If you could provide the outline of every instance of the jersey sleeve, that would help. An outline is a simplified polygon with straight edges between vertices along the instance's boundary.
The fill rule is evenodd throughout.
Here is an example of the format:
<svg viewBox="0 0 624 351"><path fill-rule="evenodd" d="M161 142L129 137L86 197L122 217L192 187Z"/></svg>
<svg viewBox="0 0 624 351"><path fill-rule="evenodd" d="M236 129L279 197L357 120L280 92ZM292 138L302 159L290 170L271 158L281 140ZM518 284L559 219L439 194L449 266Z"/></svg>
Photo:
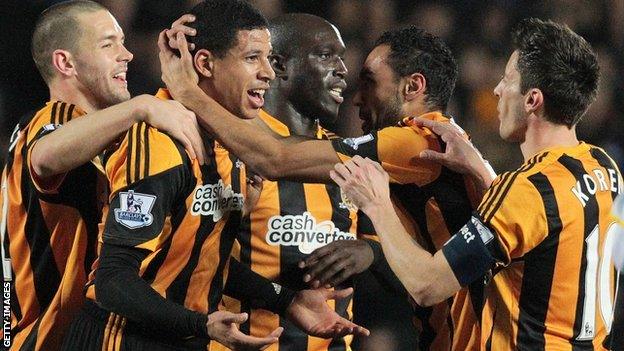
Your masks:
<svg viewBox="0 0 624 351"><path fill-rule="evenodd" d="M141 122L131 128L117 150L106 161L106 171L111 190L110 208L106 220L102 238L104 243L122 246L137 247L155 251L170 233L165 230L165 223L177 203L183 202L192 189L192 174L190 161L182 148L167 136Z"/></svg>
<svg viewBox="0 0 624 351"><path fill-rule="evenodd" d="M441 171L441 166L436 163L419 159L419 155L421 151L429 149L440 151L441 147L437 137L428 131L415 127L388 127L357 138L337 138L330 140L339 158L344 162L356 155L374 160L380 163L389 174L391 183L408 184L413 183L419 186L425 185L436 179Z"/></svg>
<svg viewBox="0 0 624 351"><path fill-rule="evenodd" d="M27 159L30 176L35 187L40 193L47 194L53 194L58 193L58 190L69 172L67 172L44 178L38 176L32 167L31 158L32 149L39 140L48 134L52 133L74 117L83 113L73 105L61 102L54 102L38 113L30 124L26 137Z"/></svg>
<svg viewBox="0 0 624 351"><path fill-rule="evenodd" d="M507 265L514 259L520 258L541 243L549 233L546 214L541 197L534 184L525 177L518 177L515 171L502 175L486 193L482 202L469 221L442 247L443 253L460 284L466 286L482 276L497 265Z"/></svg>

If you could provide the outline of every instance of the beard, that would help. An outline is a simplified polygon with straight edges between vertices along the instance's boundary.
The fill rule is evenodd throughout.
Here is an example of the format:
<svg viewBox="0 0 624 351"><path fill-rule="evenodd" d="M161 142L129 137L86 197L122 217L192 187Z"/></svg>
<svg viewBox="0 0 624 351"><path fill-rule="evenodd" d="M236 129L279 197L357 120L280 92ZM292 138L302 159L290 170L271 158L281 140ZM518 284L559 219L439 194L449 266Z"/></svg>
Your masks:
<svg viewBox="0 0 624 351"><path fill-rule="evenodd" d="M395 125L402 117L406 117L401 115L402 111L402 106L401 95L397 92L392 96L384 103L384 107L378 119L374 129L380 129L391 126Z"/></svg>
<svg viewBox="0 0 624 351"><path fill-rule="evenodd" d="M82 86L82 91L85 96L90 97L91 102L97 109L103 109L126 101L130 99L130 92L126 89L118 88L116 89L111 83L112 77L106 77L104 73L98 73L96 69L88 64L78 61L79 66L79 71L84 73L78 78Z"/></svg>

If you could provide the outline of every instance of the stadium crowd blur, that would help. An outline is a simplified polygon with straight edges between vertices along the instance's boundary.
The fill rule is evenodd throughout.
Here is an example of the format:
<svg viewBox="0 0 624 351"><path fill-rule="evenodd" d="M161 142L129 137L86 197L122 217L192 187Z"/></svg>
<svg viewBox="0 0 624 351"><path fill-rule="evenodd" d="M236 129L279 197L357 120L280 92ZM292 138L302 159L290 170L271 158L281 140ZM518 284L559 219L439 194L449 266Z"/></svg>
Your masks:
<svg viewBox="0 0 624 351"><path fill-rule="evenodd" d="M351 105L350 99L356 86L359 68L374 41L384 30L405 24L415 24L443 38L451 47L459 63L460 77L448 111L472 136L475 143L498 172L514 169L522 162L517 146L504 143L498 135L497 100L492 91L502 74L510 51L509 30L519 19L530 16L564 22L590 42L598 54L601 70L599 96L578 128L581 139L604 148L615 158L620 168L624 167L624 78L624 38L624 0L553 0L545 1L511 0L486 1L481 0L442 1L391 0L251 0L270 19L284 12L307 12L326 18L338 27L347 46L346 62L349 70L347 98L341 109L342 117L335 126L325 126L344 136L360 135L357 107ZM2 0L0 26L2 34L0 41L2 68L0 74L0 146L5 151L12 130L19 119L32 114L48 99L47 90L35 67L30 54L30 37L35 19L42 10L59 1L45 0ZM199 0L98 0L115 15L125 32L127 47L135 54L128 73L129 88L132 94L153 93L161 86L156 40L158 33ZM4 151L0 155L0 161L4 161ZM366 311L374 316L376 311Z"/></svg>

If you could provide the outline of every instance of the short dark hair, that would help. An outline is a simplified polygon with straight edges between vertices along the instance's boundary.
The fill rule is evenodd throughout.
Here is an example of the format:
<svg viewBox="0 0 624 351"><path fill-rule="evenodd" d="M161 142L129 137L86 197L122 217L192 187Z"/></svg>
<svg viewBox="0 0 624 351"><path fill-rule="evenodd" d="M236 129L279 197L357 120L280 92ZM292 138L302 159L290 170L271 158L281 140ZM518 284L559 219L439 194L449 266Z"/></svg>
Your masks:
<svg viewBox="0 0 624 351"><path fill-rule="evenodd" d="M48 8L41 13L35 25L31 43L31 53L37 67L45 82L49 84L54 76L54 69L51 63L51 55L55 50L60 49L76 52L79 44L82 33L82 29L76 15L83 13L101 11L108 11L105 7L95 2L86 0L74 0L58 3Z"/></svg>
<svg viewBox="0 0 624 351"><path fill-rule="evenodd" d="M398 78L407 76L415 73L419 73L425 76L427 82L426 95L426 102L430 108L445 111L458 78L458 67L450 49L441 39L415 26L409 26L403 28L387 31L375 42L375 46L390 45L389 64Z"/></svg>
<svg viewBox="0 0 624 351"><path fill-rule="evenodd" d="M514 48L519 53L517 66L521 79L521 92L525 93L529 88L539 88L545 96L544 105L547 119L552 122L572 127L579 121L596 97L599 78L599 68L597 58L590 45L586 40L571 30L568 26L550 21L544 21L534 18L521 20L512 32L512 40Z"/></svg>
<svg viewBox="0 0 624 351"><path fill-rule="evenodd" d="M204 0L193 8L190 13L196 16L196 20L188 25L198 31L194 37L190 37L190 42L195 44L195 51L199 49L206 49L219 58L223 58L229 49L237 45L237 31L244 30L263 29L268 28L268 23L266 19L260 12L247 2L242 0Z"/></svg>

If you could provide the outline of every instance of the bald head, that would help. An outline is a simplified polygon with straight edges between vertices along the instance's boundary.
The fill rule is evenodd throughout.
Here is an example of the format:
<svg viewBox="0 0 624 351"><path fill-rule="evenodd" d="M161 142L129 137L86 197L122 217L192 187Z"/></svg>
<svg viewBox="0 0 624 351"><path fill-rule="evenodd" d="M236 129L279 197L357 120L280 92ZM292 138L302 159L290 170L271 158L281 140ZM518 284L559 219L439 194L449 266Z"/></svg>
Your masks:
<svg viewBox="0 0 624 351"><path fill-rule="evenodd" d="M280 94L281 98L287 100L300 114L312 119L320 119L322 124L326 125L332 123L337 116L339 106L343 100L342 94L346 87L345 79L347 71L343 61L345 46L337 28L327 21L317 16L306 14L288 14L279 17L270 22L269 28L271 32L273 51L272 64L277 76L276 80L270 87Z"/></svg>
<svg viewBox="0 0 624 351"><path fill-rule="evenodd" d="M336 27L326 20L320 17L314 15L301 13L293 13L279 16L271 21L269 27L271 33L273 50L274 54L278 54L286 57L295 56L304 52L310 51L311 46L315 44L319 36L323 36L338 37L339 41L343 41Z"/></svg>
<svg viewBox="0 0 624 351"><path fill-rule="evenodd" d="M34 61L44 80L49 84L54 76L54 68L52 64L52 53L56 50L61 49L73 52L77 51L82 33L81 23L78 18L79 14L101 11L108 11L105 7L93 1L81 0L75 0L58 3L43 11L36 23L32 38L31 50Z"/></svg>

